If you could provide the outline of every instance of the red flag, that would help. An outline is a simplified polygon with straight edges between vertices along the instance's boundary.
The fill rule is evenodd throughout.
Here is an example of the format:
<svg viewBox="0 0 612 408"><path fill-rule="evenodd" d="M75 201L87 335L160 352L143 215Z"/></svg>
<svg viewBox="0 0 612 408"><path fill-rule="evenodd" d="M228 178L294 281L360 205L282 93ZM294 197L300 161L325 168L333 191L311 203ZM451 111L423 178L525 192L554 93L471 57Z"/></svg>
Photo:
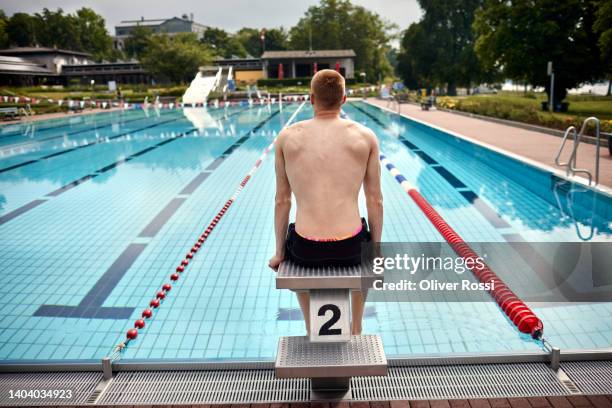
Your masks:
<svg viewBox="0 0 612 408"><path fill-rule="evenodd" d="M284 77L284 71L283 66L284 65L280 64L278 66L278 79L283 79Z"/></svg>
<svg viewBox="0 0 612 408"><path fill-rule="evenodd" d="M338 60L335 65L335 70L338 72L340 72L340 64Z"/></svg>

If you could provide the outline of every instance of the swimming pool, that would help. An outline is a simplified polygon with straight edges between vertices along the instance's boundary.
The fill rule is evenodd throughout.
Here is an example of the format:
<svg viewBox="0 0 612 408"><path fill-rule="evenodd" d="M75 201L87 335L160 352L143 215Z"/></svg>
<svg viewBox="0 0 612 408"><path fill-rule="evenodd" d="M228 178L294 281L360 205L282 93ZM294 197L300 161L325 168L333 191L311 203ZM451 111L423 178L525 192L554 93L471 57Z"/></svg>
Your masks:
<svg viewBox="0 0 612 408"><path fill-rule="evenodd" d="M4 276L0 310L0 358L3 362L92 361L110 355L186 253L232 195L290 116L300 121L313 116L309 105L289 104L279 110L278 105L205 110L120 111L0 128L0 273ZM298 303L289 291L278 291L266 262L274 250L273 217L274 176L273 156L267 156L135 341L122 352L123 360L269 360L275 356L278 336L304 334ZM611 198L583 189L553 175L419 123L389 113L360 101L345 105L346 116L370 126L380 138L381 150L467 242L611 240ZM388 357L428 354L538 352L543 346L518 332L493 301L457 303L373 302L367 305L364 332L381 334ZM530 305L544 322L548 341L568 350L612 347L612 303L591 303L571 305ZM389 173L383 170L382 179L385 208L384 242L439 242L443 239Z"/></svg>

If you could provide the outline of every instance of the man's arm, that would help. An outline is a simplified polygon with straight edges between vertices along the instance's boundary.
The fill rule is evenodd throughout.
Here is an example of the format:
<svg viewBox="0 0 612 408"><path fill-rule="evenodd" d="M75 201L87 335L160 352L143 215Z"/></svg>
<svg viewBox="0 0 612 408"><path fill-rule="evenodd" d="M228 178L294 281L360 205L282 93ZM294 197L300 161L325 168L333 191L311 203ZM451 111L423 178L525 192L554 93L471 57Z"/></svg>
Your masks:
<svg viewBox="0 0 612 408"><path fill-rule="evenodd" d="M381 242L383 220L383 198L381 188L381 174L379 156L380 155L378 141L374 133L368 130L368 135L371 144L371 148L365 175L363 183L368 217L368 222L373 242Z"/></svg>
<svg viewBox="0 0 612 408"><path fill-rule="evenodd" d="M289 215L291 207L291 188L286 174L284 157L282 147L284 137L286 130L279 135L275 148L276 193L275 198L275 224L276 250L275 255L269 260L269 265L272 269L277 270L280 263L284 260L285 254L285 242L289 219Z"/></svg>

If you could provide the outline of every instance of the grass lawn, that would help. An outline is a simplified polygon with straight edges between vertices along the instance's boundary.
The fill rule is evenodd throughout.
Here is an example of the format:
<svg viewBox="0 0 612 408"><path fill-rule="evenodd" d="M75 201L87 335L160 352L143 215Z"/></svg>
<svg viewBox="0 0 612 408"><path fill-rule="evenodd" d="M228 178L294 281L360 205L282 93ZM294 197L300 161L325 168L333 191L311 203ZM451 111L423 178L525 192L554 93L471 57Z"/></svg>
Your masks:
<svg viewBox="0 0 612 408"><path fill-rule="evenodd" d="M473 113L564 130L570 125L581 126L584 119L590 116L597 116L601 121L602 131L612 132L612 97L592 95L568 95L565 101L570 103L568 113L550 112L541 111L541 103L547 98L545 93L502 92L492 95L474 95L459 97L438 97L438 105L445 108L459 110Z"/></svg>

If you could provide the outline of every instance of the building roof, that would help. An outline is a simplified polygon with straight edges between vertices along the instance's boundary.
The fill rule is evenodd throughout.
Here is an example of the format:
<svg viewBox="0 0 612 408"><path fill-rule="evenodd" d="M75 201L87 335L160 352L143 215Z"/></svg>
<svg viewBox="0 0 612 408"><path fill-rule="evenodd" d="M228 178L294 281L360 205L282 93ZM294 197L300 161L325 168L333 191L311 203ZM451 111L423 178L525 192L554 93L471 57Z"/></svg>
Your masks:
<svg viewBox="0 0 612 408"><path fill-rule="evenodd" d="M155 26L160 25L169 19L142 19L138 20L126 20L122 21L114 27L124 27L145 26Z"/></svg>
<svg viewBox="0 0 612 408"><path fill-rule="evenodd" d="M0 49L0 55L16 55L39 54L53 54L51 53L70 55L76 55L90 58L91 54L85 52L75 51L45 47L15 47L7 49Z"/></svg>
<svg viewBox="0 0 612 408"><path fill-rule="evenodd" d="M0 73L6 74L25 75L23 74L38 75L54 75L56 74L49 69L42 66L31 62L23 58L18 57L6 56L0 55Z"/></svg>
<svg viewBox="0 0 612 408"><path fill-rule="evenodd" d="M278 51L267 51L262 54L261 59L281 59L288 58L292 59L309 58L348 58L357 56L352 49L346 49L344 50L314 50L310 51L306 50Z"/></svg>
<svg viewBox="0 0 612 408"><path fill-rule="evenodd" d="M205 27L205 26L192 20L183 18L175 17L170 18L156 19L146 19L142 18L138 20L124 20L115 26L115 28L131 27L140 26L145 26L152 27L161 25L167 21L175 20L179 20L196 25L200 26Z"/></svg>

